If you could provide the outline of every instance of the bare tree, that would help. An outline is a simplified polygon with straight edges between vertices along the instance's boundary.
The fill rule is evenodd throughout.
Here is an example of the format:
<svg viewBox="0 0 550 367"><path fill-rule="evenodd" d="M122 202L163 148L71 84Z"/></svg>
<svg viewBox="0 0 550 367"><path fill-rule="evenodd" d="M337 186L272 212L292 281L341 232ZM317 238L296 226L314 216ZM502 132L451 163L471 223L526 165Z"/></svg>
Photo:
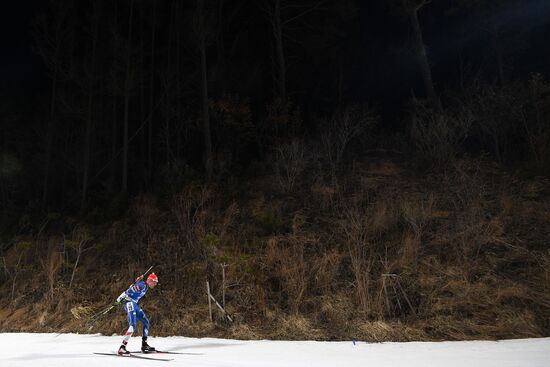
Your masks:
<svg viewBox="0 0 550 367"><path fill-rule="evenodd" d="M281 188L288 192L292 191L299 177L307 166L308 160L306 146L302 140L296 139L287 144L280 145L275 148L275 163L274 161L275 171Z"/></svg>
<svg viewBox="0 0 550 367"><path fill-rule="evenodd" d="M414 39L414 48L419 64L425 90L428 99L433 107L440 108L440 101L436 94L430 65L426 49L423 38L422 30L419 19L419 11L432 2L432 0L392 0L390 3L394 11L401 16L405 16L408 18L413 31Z"/></svg>
<svg viewBox="0 0 550 367"><path fill-rule="evenodd" d="M523 96L523 87L519 85L500 86L495 84L486 84L476 82L470 88L466 89L464 100L468 103L472 105L471 109L478 119L478 126L482 139L487 140L487 145L492 148L496 160L500 163L504 163L505 158L511 150L511 140L510 138L519 125L521 112L520 101Z"/></svg>
<svg viewBox="0 0 550 367"><path fill-rule="evenodd" d="M110 31L112 46L112 58L109 70L108 85L108 90L112 98L112 116L110 140L111 144L110 151L109 171L108 191L112 193L115 191L116 173L116 160L117 152L118 130L118 96L120 91L118 73L119 58L118 57L119 40L118 31L118 1L114 1L113 4L112 22Z"/></svg>
<svg viewBox="0 0 550 367"><path fill-rule="evenodd" d="M153 133L154 109L153 105L154 101L155 73L155 62L156 46L155 48L156 40L156 2L152 0L151 21L151 50L150 59L151 65L149 91L149 106L150 120L148 124L147 139L147 156L148 178L149 185L152 185L153 169Z"/></svg>
<svg viewBox="0 0 550 367"><path fill-rule="evenodd" d="M496 76L500 85L504 85L508 80L506 66L506 46L503 41L502 16L495 16L503 11L502 9L509 9L514 0L457 0L454 5L460 10L467 12L471 16L478 18L479 29L484 32L489 36L489 42L492 47L487 47L494 52L494 61ZM521 5L514 5L518 7L517 11Z"/></svg>
<svg viewBox="0 0 550 367"><path fill-rule="evenodd" d="M540 74L534 74L528 84L527 97L529 103L526 103L524 108L521 109L520 116L520 120L524 128L524 132L529 150L533 158L539 173L543 174L546 169L550 168L550 125L548 122L548 117L550 113L550 84L546 82Z"/></svg>
<svg viewBox="0 0 550 367"><path fill-rule="evenodd" d="M336 112L329 121L325 121L321 135L321 147L323 155L330 168L333 184L337 185L337 174L345 153L346 149L351 141L370 128L377 122L378 118L373 109L367 107L357 106L349 106Z"/></svg>
<svg viewBox="0 0 550 367"><path fill-rule="evenodd" d="M73 1L69 0L60 1L50 0L48 15L44 14L39 17L35 27L36 50L46 64L50 72L50 76L52 81L50 96L49 116L46 134L46 147L44 167L44 174L42 194L42 207L45 208L48 202L50 187L53 144L55 135L56 122L58 84L63 78L66 71L63 64L69 43L71 33L69 30Z"/></svg>
<svg viewBox="0 0 550 367"><path fill-rule="evenodd" d="M263 9L266 14L271 25L274 43L274 47L275 61L274 59L275 71L273 78L277 97L284 102L287 100L287 57L285 53L285 31L291 24L312 12L320 9L328 1L322 0L301 2L294 0L264 0Z"/></svg>
<svg viewBox="0 0 550 367"><path fill-rule="evenodd" d="M212 22L212 17L209 17L205 7L204 0L197 0L197 6L193 21L193 29L197 48L199 52L200 60L201 90L201 104L203 128L204 154L203 156L205 168L208 178L211 178L213 174L213 162L212 143L209 106L207 56L206 50L211 40L214 29Z"/></svg>
<svg viewBox="0 0 550 367"><path fill-rule="evenodd" d="M61 254L58 250L55 245L50 245L46 257L40 260L40 263L48 282L49 292L49 301L53 300L55 287L56 279L62 267L63 263L63 259Z"/></svg>
<svg viewBox="0 0 550 367"><path fill-rule="evenodd" d="M77 268L81 260L82 256L85 252L93 248L90 244L92 237L87 229L82 227L77 227L73 232L70 240L64 239L64 247L72 250L75 254L75 258L69 284L69 288L71 288L73 283Z"/></svg>
<svg viewBox="0 0 550 367"><path fill-rule="evenodd" d="M84 141L84 149L83 170L81 204L81 210L84 210L86 206L89 176L90 166L90 153L93 118L93 113L95 86L97 77L96 72L96 60L100 18L102 14L101 11L101 2L98 1L93 4L94 9L90 16L91 38L91 53L89 61L88 80L87 114Z"/></svg>
<svg viewBox="0 0 550 367"><path fill-rule="evenodd" d="M439 100L436 94L431 69L429 63L425 45L423 39L422 31L418 17L419 11L426 5L432 1L430 0L404 0L408 3L407 8L414 33L416 50L417 55L421 69L425 88L428 97L434 106L439 106Z"/></svg>
<svg viewBox="0 0 550 367"><path fill-rule="evenodd" d="M32 244L26 241L22 241L15 243L10 252L6 256L2 257L2 263L5 275L11 280L11 293L10 300L13 302L15 298L15 292L17 280L20 273L24 268L23 263L23 259L25 255L28 251Z"/></svg>
<svg viewBox="0 0 550 367"><path fill-rule="evenodd" d="M271 15L271 21L273 34L275 42L276 61L278 76L276 79L279 97L285 102L287 98L286 83L286 64L283 40L283 23L281 19L281 0L274 0Z"/></svg>
<svg viewBox="0 0 550 367"><path fill-rule="evenodd" d="M123 150L122 183L121 190L124 194L127 192L128 180L128 160L129 138L129 106L130 92L132 73L132 64L131 60L132 46L132 39L134 4L134 0L131 0L128 19L128 31L126 48L126 72L124 86L124 110L123 125L124 123L123 132Z"/></svg>

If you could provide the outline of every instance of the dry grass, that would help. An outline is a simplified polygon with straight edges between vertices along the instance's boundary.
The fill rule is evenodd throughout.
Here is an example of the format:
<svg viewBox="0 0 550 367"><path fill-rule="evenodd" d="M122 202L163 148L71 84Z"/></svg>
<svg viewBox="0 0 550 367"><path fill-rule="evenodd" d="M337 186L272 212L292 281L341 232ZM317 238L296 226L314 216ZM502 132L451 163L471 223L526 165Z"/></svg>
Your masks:
<svg viewBox="0 0 550 367"><path fill-rule="evenodd" d="M89 317L93 314L93 311L91 307L87 306L83 306L79 305L71 308L70 311L74 318L78 320L85 319Z"/></svg>
<svg viewBox="0 0 550 367"><path fill-rule="evenodd" d="M326 338L322 330L314 326L309 319L302 315L288 315L280 318L274 328L270 333L271 337L276 339L291 340L322 340Z"/></svg>
<svg viewBox="0 0 550 367"><path fill-rule="evenodd" d="M429 336L424 332L422 330L399 323L391 323L379 320L370 322L371 321L358 322L355 328L355 332L354 334L356 339L371 342L405 341L424 340L428 340Z"/></svg>
<svg viewBox="0 0 550 367"><path fill-rule="evenodd" d="M236 198L221 187L189 187L176 199L170 212L160 210L152 198L137 198L127 218L93 234L96 245L78 266L88 277L76 276L71 289L67 289L71 273L59 271L55 246L44 254L42 263L22 256L13 303L6 297L0 300L0 330L50 331L80 331L87 316L112 301L139 270L154 262L162 284L142 302L151 319L153 335L217 336L244 339L253 338L390 341L550 336L550 258L547 229L550 213L550 200L543 190L535 190L519 178L509 176L487 161L458 160L451 169L420 178L395 163L357 163L347 176L338 178L338 185L326 185L319 177L303 178L293 186L300 191L288 191L280 198L277 187L264 184L275 179L264 178L248 183L252 189L246 198ZM221 283L219 263L227 263L227 307L237 320L232 326L218 319L210 323L205 293L205 279L210 279L218 295ZM120 312L101 319L94 330L110 334L123 332L127 322ZM134 248L148 249L139 260L127 262ZM3 294L11 294L11 278L4 274ZM9 271L17 257L12 253L8 259ZM47 289L38 288L46 279ZM41 269L36 273L24 269Z"/></svg>
<svg viewBox="0 0 550 367"><path fill-rule="evenodd" d="M262 334L255 331L253 327L245 324L238 323L231 326L229 330L229 334L232 338L240 340L253 340L261 338Z"/></svg>
<svg viewBox="0 0 550 367"><path fill-rule="evenodd" d="M313 278L314 288L319 290L323 294L331 294L333 290L338 286L337 282L341 264L343 259L343 254L334 249L328 251L313 258L311 268Z"/></svg>
<svg viewBox="0 0 550 367"><path fill-rule="evenodd" d="M265 261L270 270L267 270L283 284L284 293L290 309L294 313L298 313L308 287L308 265L306 261L304 250L305 243L300 241L294 236L288 237L274 237L269 240L266 248Z"/></svg>
<svg viewBox="0 0 550 367"><path fill-rule="evenodd" d="M60 271L63 265L63 259L61 254L58 249L56 244L57 240L53 237L49 242L47 253L45 259L41 260L41 266L47 281L49 292L49 300L53 301L54 297L54 293L56 281Z"/></svg>

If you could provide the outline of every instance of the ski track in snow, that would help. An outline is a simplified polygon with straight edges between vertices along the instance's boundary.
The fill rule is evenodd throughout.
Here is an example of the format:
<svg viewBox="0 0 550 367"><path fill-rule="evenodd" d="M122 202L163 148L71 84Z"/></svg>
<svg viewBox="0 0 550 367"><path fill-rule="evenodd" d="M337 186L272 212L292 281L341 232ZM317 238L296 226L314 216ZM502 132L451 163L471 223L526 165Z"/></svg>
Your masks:
<svg viewBox="0 0 550 367"><path fill-rule="evenodd" d="M46 367L69 366L86 367L131 366L135 367L148 366L227 367L280 367L284 366L317 367L351 366L364 367L431 367L435 366L450 367L539 367L550 367L550 338L511 340L494 342L484 341L450 342L375 343L355 342L273 341L244 341L207 338L201 339L182 337L150 337L148 343L158 349L186 353L202 353L197 355L185 354L147 354L152 358L174 358L168 362L154 361L113 356L93 355L94 352L106 353L115 352L121 342L122 336L112 336L77 334L0 333L0 344L4 349L0 357L0 367ZM130 340L129 350L139 350L141 338L136 336Z"/></svg>

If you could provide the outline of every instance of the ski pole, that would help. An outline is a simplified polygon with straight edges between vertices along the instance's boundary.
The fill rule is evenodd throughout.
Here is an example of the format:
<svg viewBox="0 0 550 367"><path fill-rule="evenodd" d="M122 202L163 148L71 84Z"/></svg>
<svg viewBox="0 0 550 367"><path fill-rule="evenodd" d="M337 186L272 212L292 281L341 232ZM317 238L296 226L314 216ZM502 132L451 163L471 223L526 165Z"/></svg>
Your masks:
<svg viewBox="0 0 550 367"><path fill-rule="evenodd" d="M147 273L152 270L153 266L150 266L148 270L144 273L136 278L135 282L139 282L140 281L144 278Z"/></svg>
<svg viewBox="0 0 550 367"><path fill-rule="evenodd" d="M88 330L92 330L93 327L95 322L102 316L106 314L112 310L117 305L112 304L103 310L94 315L90 317L87 323L90 324Z"/></svg>

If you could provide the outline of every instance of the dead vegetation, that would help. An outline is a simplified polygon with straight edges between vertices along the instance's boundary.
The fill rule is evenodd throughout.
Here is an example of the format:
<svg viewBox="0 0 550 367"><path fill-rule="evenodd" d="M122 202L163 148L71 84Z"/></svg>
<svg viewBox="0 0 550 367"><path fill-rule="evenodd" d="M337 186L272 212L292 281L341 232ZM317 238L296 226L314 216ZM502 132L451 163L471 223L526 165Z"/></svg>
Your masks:
<svg viewBox="0 0 550 367"><path fill-rule="evenodd" d="M83 331L84 320L113 300L141 269L152 263L162 282L143 302L156 335L224 336L243 339L254 338L389 341L533 337L550 335L550 260L549 243L550 198L544 190L527 190L531 183L503 171L487 160L457 160L450 169L420 176L392 161L357 162L349 173L339 177L337 186L324 182L320 175L310 175L299 169L281 181L281 172L248 184L247 195L237 196L240 188L216 186L189 186L165 209L150 199L138 197L125 218L106 227L67 230L71 252L63 256L63 237L53 233L46 242L32 237L17 238L3 259L0 331ZM225 292L227 308L237 321L233 325L218 319L210 323L205 292L205 280L209 279L217 299ZM98 321L94 330L110 334L123 332L126 321L119 310ZM220 264L227 264L223 290Z"/></svg>

